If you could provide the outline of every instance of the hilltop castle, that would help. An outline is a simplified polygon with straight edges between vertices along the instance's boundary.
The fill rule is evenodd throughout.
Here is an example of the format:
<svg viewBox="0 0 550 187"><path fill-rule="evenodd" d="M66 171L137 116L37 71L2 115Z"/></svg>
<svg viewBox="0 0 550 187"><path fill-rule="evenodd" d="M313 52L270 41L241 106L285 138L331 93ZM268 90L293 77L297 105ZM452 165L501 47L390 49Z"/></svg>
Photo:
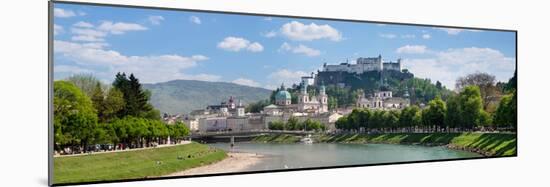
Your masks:
<svg viewBox="0 0 550 187"><path fill-rule="evenodd" d="M346 63L342 63L337 65L327 65L326 62L323 66L323 72L344 72L360 74L365 73L363 72L373 71L392 70L402 72L401 59L397 59L397 62L387 61L383 61L381 54L377 57L370 57L364 58L362 57L357 59L355 64Z"/></svg>

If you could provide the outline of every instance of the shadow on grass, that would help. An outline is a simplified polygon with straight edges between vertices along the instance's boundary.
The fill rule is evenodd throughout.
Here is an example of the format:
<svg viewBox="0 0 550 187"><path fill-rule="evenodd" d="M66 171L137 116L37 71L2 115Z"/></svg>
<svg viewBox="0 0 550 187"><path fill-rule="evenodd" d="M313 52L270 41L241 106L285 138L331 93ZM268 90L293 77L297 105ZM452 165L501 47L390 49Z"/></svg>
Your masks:
<svg viewBox="0 0 550 187"><path fill-rule="evenodd" d="M494 156L515 155L516 153L517 142L515 134L483 134L468 144L465 145L465 147L470 148L476 148L486 152L490 152Z"/></svg>

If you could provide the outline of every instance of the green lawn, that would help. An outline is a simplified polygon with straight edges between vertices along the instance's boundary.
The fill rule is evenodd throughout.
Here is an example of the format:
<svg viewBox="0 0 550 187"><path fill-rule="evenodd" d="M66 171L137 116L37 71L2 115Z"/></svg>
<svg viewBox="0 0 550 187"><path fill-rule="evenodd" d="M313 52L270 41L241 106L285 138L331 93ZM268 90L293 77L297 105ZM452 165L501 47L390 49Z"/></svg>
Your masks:
<svg viewBox="0 0 550 187"><path fill-rule="evenodd" d="M131 179L160 176L179 171L216 162L224 159L227 155L223 150L212 148L208 146L196 143L160 148L123 152L67 157L58 157L54 158L54 183L58 184L63 183L101 181L127 179ZM178 160L178 155L182 158ZM162 164L157 164L158 160Z"/></svg>

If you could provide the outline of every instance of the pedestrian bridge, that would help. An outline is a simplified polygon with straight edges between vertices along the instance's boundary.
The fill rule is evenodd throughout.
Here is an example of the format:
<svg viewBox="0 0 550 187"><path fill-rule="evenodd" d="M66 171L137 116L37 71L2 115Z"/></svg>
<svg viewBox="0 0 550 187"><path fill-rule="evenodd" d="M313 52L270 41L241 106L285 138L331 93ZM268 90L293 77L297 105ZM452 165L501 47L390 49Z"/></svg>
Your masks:
<svg viewBox="0 0 550 187"><path fill-rule="evenodd" d="M300 131L280 130L249 130L245 131L222 131L210 132L196 133L192 133L189 137L194 138L198 138L219 137L229 137L233 136L242 137L246 137L257 136L267 134L288 134L301 135L305 135L314 133L314 131Z"/></svg>

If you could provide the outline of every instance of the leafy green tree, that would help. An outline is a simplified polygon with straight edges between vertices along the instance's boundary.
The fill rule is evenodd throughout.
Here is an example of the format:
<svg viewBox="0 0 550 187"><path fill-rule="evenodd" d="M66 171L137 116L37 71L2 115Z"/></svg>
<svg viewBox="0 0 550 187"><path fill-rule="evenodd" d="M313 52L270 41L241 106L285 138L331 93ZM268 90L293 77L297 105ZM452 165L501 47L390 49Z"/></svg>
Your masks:
<svg viewBox="0 0 550 187"><path fill-rule="evenodd" d="M116 88L110 88L108 92L103 103L102 120L103 121L108 121L116 117L116 116L120 111L124 109L125 105L124 96L123 98L123 93Z"/></svg>
<svg viewBox="0 0 550 187"><path fill-rule="evenodd" d="M341 117L335 122L335 126L338 130L339 129L349 130L348 123L348 116L346 115Z"/></svg>
<svg viewBox="0 0 550 187"><path fill-rule="evenodd" d="M353 109L351 113L349 114L348 121L349 124L351 129L358 130L360 128L362 120L361 117L362 119L360 112L362 110L358 109Z"/></svg>
<svg viewBox="0 0 550 187"><path fill-rule="evenodd" d="M289 130L302 130L303 128L302 124L300 123L296 117L290 117L287 122L286 124L286 128L284 129Z"/></svg>
<svg viewBox="0 0 550 187"><path fill-rule="evenodd" d="M333 110L337 108L338 106L338 99L334 97L329 96L328 99L328 108L329 110Z"/></svg>
<svg viewBox="0 0 550 187"><path fill-rule="evenodd" d="M97 124L97 115L90 98L71 82L65 81L55 81L54 84L54 141L56 145L79 145L83 148L86 148L88 144L94 141L94 135Z"/></svg>
<svg viewBox="0 0 550 187"><path fill-rule="evenodd" d="M94 92L98 83L102 86L99 80L96 78L91 74L76 74L66 78L67 81L72 83L77 87L85 94L89 97L93 97Z"/></svg>
<svg viewBox="0 0 550 187"><path fill-rule="evenodd" d="M457 90L462 90L468 86L477 86L480 92L480 96L482 99L482 103L483 109L487 109L490 104L497 101L500 96L500 91L496 85L496 80L495 76L487 73L478 72L476 73L470 74L463 77L459 77L456 82L456 86Z"/></svg>
<svg viewBox="0 0 550 187"><path fill-rule="evenodd" d="M110 122L110 124L115 132L117 139L114 141L112 142L115 144L122 143L127 146L130 142L129 132L131 128L127 118L119 119L118 118Z"/></svg>
<svg viewBox="0 0 550 187"><path fill-rule="evenodd" d="M93 91L92 92L91 98L93 105L97 112L98 117L100 121L104 121L104 110L105 112L104 105L104 100L105 100L103 91L100 82L97 82L95 87Z"/></svg>
<svg viewBox="0 0 550 187"><path fill-rule="evenodd" d="M373 128L380 129L385 128L385 121L384 117L385 111L381 110L375 110L372 115L369 119L369 123L372 127Z"/></svg>
<svg viewBox="0 0 550 187"><path fill-rule="evenodd" d="M370 121L369 121L372 115L372 112L370 110L366 109L363 109L359 110L359 119L358 117L359 127L365 128L363 129L368 130L370 127Z"/></svg>
<svg viewBox="0 0 550 187"><path fill-rule="evenodd" d="M260 100L260 101L248 104L245 108L245 112L258 113L262 111L264 107L268 106L270 104L269 100Z"/></svg>
<svg viewBox="0 0 550 187"><path fill-rule="evenodd" d="M512 91L512 93L503 97L499 104L494 117L494 122L497 126L498 127L516 128L517 124L517 93L516 91Z"/></svg>
<svg viewBox="0 0 550 187"><path fill-rule="evenodd" d="M305 130L310 131L314 130L315 131L319 130L321 129L321 125L320 122L314 120L308 119L307 119L303 122L303 126L305 126Z"/></svg>
<svg viewBox="0 0 550 187"><path fill-rule="evenodd" d="M103 127L107 125L105 124L98 124L98 127L94 129L94 141L91 143L98 144L105 144L112 143L112 137L110 137L110 133L109 135L106 127Z"/></svg>
<svg viewBox="0 0 550 187"><path fill-rule="evenodd" d="M460 99L458 95L453 95L447 99L447 111L445 121L445 125L449 128L457 128L462 127L463 123L462 113L460 103Z"/></svg>
<svg viewBox="0 0 550 187"><path fill-rule="evenodd" d="M424 109L422 117L425 126L429 128L438 127L443 128L445 123L445 116L447 111L445 103L440 97L436 97L436 98L428 103L428 108Z"/></svg>
<svg viewBox="0 0 550 187"><path fill-rule="evenodd" d="M410 91L411 104L426 103L434 99L439 95L443 100L447 100L445 99L453 93L447 89L443 86L437 87L437 81L435 86L430 79L411 78L404 82Z"/></svg>
<svg viewBox="0 0 550 187"><path fill-rule="evenodd" d="M459 95L460 104L460 108L462 120L461 120L466 128L471 129L475 128L477 126L481 125L481 120L480 122L481 115L483 108L482 100L480 92L479 87L475 86L466 86L463 90Z"/></svg>
<svg viewBox="0 0 550 187"><path fill-rule="evenodd" d="M490 114L487 112L483 110L481 110L480 113L479 120L479 124L480 126L489 127L492 125L492 119L491 114Z"/></svg>
<svg viewBox="0 0 550 187"><path fill-rule="evenodd" d="M280 121L273 121L268 123L268 128L271 130L284 130L284 123Z"/></svg>
<svg viewBox="0 0 550 187"><path fill-rule="evenodd" d="M100 132L95 134L99 136L100 137L96 137L96 140L99 140L95 143L103 144L112 143L112 144L116 144L120 142L120 140L117 135L116 130L113 124L109 123L101 123L97 126L104 131L104 133Z"/></svg>
<svg viewBox="0 0 550 187"><path fill-rule="evenodd" d="M385 121L385 125L387 128L396 129L399 125L400 112L396 110L390 110L389 112L385 112L384 117Z"/></svg>
<svg viewBox="0 0 550 187"><path fill-rule="evenodd" d="M419 119L414 119L418 116L420 116L419 113L420 113L420 109L418 106L414 105L407 107L402 110L401 113L398 123L399 123L399 127L406 128L404 127L409 127L409 131L411 131L411 129L410 127L420 126L420 121L416 121L416 120L420 120L420 117L417 118Z"/></svg>

